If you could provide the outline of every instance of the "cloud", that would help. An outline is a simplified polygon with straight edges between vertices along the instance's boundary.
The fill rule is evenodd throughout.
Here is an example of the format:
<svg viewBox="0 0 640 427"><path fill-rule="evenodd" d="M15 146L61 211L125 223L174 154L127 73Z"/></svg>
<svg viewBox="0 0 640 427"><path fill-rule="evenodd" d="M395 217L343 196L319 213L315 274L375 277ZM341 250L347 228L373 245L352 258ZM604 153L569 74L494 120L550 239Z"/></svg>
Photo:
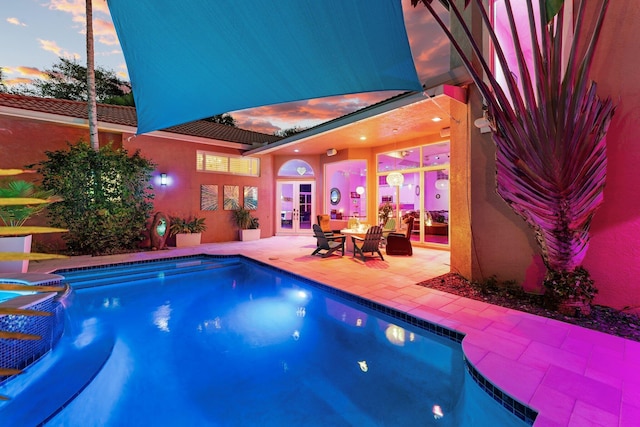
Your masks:
<svg viewBox="0 0 640 427"><path fill-rule="evenodd" d="M42 78L46 76L46 73L43 72L37 68L31 67L19 66L14 69L15 71L16 72L22 75L27 76Z"/></svg>
<svg viewBox="0 0 640 427"><path fill-rule="evenodd" d="M37 78L43 79L47 77L45 73L38 69L33 67L27 67L23 66L13 67L3 66L2 68L4 76L10 76L17 75L18 76L3 79L3 82L8 86L13 86L21 84L29 84L33 83L33 80Z"/></svg>
<svg viewBox="0 0 640 427"><path fill-rule="evenodd" d="M423 82L428 79L449 71L450 51L450 45L448 40L443 31L425 7L420 5L416 8L412 7L408 1L403 0L403 8L407 33L419 78ZM432 3L437 10L440 17L446 24L449 20L449 13L437 2Z"/></svg>
<svg viewBox="0 0 640 427"><path fill-rule="evenodd" d="M120 46L113 23L109 20L103 19L94 19L93 28L94 32L94 36L97 42L110 46Z"/></svg>
<svg viewBox="0 0 640 427"><path fill-rule="evenodd" d="M80 54L71 52L64 50L60 46L59 47L55 41L48 40L38 39L43 50L54 53L58 57L62 57L76 59L76 60L80 58Z"/></svg>
<svg viewBox="0 0 640 427"><path fill-rule="evenodd" d="M265 118L265 119L251 115L245 116L241 113L234 113L232 115L236 121L237 127L244 129L271 135L277 131L282 129L280 127L275 125L271 122L269 118Z"/></svg>
<svg viewBox="0 0 640 427"><path fill-rule="evenodd" d="M5 83L7 87L8 86L14 86L23 84L26 85L33 83L33 79L26 78L22 77L20 77L18 78L3 79L3 83Z"/></svg>
<svg viewBox="0 0 640 427"><path fill-rule="evenodd" d="M399 92L373 92L360 94L328 97L273 105L236 111L231 113L240 128L271 134L277 131L296 127L306 129L348 114L396 95Z"/></svg>
<svg viewBox="0 0 640 427"><path fill-rule="evenodd" d="M38 69L33 67L18 66L18 67L3 66L2 68L4 73L8 75L14 74L18 74L24 76L38 77L39 78L45 76L45 73Z"/></svg>
<svg viewBox="0 0 640 427"><path fill-rule="evenodd" d="M7 22L14 25L26 27L27 25L19 20L19 19L14 17L10 17L6 19Z"/></svg>
<svg viewBox="0 0 640 427"><path fill-rule="evenodd" d="M93 1L93 29L95 41L100 44L111 46L119 45L119 43L106 1ZM86 34L86 13L84 0L50 0L49 9L69 13L72 15L72 21L80 26L79 33Z"/></svg>

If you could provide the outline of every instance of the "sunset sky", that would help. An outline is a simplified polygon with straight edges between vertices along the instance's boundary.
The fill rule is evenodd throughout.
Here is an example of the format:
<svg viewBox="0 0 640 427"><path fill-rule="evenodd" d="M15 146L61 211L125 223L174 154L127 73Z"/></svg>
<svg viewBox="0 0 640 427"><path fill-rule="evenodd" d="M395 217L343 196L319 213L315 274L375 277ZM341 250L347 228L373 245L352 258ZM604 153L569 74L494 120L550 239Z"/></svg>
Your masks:
<svg viewBox="0 0 640 427"><path fill-rule="evenodd" d="M42 76L42 70L49 68L58 61L58 57L74 58L81 64L86 65L85 30L85 0L1 0L0 35L3 45L0 61L5 83L9 85L24 83ZM397 92L378 92L365 94L342 96L288 103L230 112L241 128L272 134L279 130L296 127L307 128L349 113L397 94ZM448 41L430 17L429 13L423 6L414 9L410 4L410 0L402 0L406 26L417 70L421 81L442 73L448 70L449 52ZM94 0L95 65L114 71L124 80L129 80L127 69L119 42L105 0Z"/></svg>

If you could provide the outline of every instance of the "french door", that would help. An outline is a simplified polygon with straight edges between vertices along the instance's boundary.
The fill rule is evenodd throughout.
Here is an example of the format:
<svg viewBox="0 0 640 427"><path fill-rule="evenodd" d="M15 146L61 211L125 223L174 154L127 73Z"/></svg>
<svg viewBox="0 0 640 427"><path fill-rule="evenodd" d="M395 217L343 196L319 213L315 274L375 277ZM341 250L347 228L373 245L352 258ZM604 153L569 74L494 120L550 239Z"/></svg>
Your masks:
<svg viewBox="0 0 640 427"><path fill-rule="evenodd" d="M312 225L315 220L315 208L314 203L315 185L315 181L277 181L276 204L276 214L278 219L276 229L276 235L283 235L312 234Z"/></svg>

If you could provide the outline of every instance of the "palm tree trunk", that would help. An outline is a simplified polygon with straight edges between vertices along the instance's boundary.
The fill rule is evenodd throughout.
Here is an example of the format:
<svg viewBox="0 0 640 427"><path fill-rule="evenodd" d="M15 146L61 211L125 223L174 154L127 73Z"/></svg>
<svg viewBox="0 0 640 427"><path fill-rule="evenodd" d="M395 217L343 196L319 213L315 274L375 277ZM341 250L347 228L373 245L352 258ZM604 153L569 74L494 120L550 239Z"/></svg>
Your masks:
<svg viewBox="0 0 640 427"><path fill-rule="evenodd" d="M86 0L86 40L87 62L87 81L88 103L88 116L90 139L90 144L93 149L98 151L99 147L99 142L97 116L97 111L94 63L94 43L92 19L92 0Z"/></svg>

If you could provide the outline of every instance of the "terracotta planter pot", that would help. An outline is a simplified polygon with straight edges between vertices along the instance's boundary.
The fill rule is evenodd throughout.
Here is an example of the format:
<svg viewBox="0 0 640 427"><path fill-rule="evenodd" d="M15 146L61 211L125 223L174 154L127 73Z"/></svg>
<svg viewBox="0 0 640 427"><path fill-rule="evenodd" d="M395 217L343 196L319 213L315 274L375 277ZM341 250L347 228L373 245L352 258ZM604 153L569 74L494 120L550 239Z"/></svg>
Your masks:
<svg viewBox="0 0 640 427"><path fill-rule="evenodd" d="M31 249L32 235L26 235L28 236L6 237L0 237L0 252L17 252L30 253ZM0 273L26 273L28 270L29 262L27 259L22 261L8 261L0 262Z"/></svg>

